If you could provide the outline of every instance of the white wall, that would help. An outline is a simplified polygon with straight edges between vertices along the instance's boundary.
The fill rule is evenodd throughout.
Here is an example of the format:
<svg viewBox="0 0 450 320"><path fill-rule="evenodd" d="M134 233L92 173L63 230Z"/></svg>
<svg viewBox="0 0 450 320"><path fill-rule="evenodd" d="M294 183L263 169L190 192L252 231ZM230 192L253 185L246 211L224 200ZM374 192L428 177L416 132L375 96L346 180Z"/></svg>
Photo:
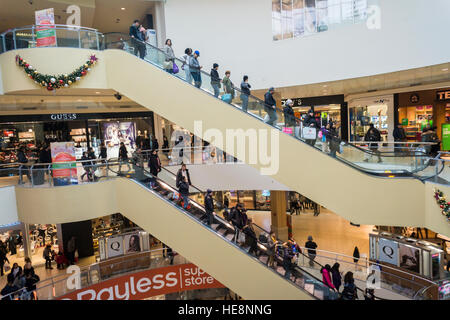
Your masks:
<svg viewBox="0 0 450 320"><path fill-rule="evenodd" d="M6 187L0 187L0 200L1 208L0 221L0 225L5 225L15 223L19 221L17 207L15 190L15 186L10 186Z"/></svg>
<svg viewBox="0 0 450 320"><path fill-rule="evenodd" d="M307 37L280 41L272 41L271 0L168 0L165 5L166 35L173 40L176 55L181 55L186 47L190 47L201 52L200 61L208 73L213 62L217 62L220 66L221 75L229 68L232 72L232 82L239 84L244 73L249 75L251 83L255 89L306 84L372 75L414 68L449 62L450 43L447 38L450 27L450 0L379 0L381 8L381 30L368 30L365 24L343 25L322 33Z"/></svg>

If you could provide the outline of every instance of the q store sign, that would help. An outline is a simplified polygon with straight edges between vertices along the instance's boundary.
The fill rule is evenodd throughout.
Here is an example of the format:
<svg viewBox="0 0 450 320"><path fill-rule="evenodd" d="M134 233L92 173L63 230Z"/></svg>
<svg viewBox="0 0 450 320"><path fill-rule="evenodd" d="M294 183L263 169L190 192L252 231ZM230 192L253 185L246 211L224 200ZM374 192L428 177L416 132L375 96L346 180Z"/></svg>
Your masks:
<svg viewBox="0 0 450 320"><path fill-rule="evenodd" d="M102 282L98 284L75 291L57 299L59 300L140 300L159 295L198 289L225 288L224 286L212 277L198 267L193 264L185 264L175 266L153 269L127 275Z"/></svg>

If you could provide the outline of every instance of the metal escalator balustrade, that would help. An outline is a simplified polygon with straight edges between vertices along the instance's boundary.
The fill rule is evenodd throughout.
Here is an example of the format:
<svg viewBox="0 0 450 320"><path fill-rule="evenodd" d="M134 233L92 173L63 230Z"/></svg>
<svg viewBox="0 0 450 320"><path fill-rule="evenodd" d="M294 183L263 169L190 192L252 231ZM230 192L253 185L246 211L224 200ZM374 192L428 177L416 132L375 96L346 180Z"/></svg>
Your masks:
<svg viewBox="0 0 450 320"><path fill-rule="evenodd" d="M317 139L314 143L303 134L302 126L303 122L300 118L285 117L284 111L278 106L274 111L260 99L251 95L247 95L235 86L233 98L229 105L263 122L268 113L275 112L278 119L272 124L268 124L302 143L307 143L313 148L321 151L355 169L371 175L393 178L398 177L409 177L416 178L422 181L432 179L442 172L444 166L441 161L431 158L418 148L409 148L405 152L383 151L366 149L335 139L333 146L334 151L329 150L328 144ZM75 29L71 26L55 25L58 38L58 46L62 47L85 48L97 50L116 49L123 50L131 54L137 54L136 46L146 49L144 60L160 69L164 69L166 55L162 50L147 43L132 38L128 34L114 33L103 34L94 29L80 28ZM31 48L35 47L36 26L29 26L10 30L0 35L0 52L24 48ZM198 89L213 96L214 89L212 88L210 74L200 70L201 85ZM185 82L187 78L185 72L181 68L184 62L175 57L172 61L178 65L180 72L171 75ZM441 183L448 184L448 180L439 179ZM243 105L243 101L249 101Z"/></svg>

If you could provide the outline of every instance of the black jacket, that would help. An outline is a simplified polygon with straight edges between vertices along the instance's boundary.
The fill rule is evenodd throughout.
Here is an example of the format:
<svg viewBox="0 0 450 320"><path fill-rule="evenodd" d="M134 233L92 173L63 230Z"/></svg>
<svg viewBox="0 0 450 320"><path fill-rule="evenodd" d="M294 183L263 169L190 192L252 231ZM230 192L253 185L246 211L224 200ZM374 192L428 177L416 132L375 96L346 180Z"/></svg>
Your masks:
<svg viewBox="0 0 450 320"><path fill-rule="evenodd" d="M28 161L28 160L25 154L22 150L20 150L17 152L17 156L19 163L27 163Z"/></svg>
<svg viewBox="0 0 450 320"><path fill-rule="evenodd" d="M364 140L367 141L381 141L381 135L379 131L379 130L374 127L373 128L369 128L369 129L365 135ZM369 148L373 148L374 149L378 148L378 143L370 143L369 146Z"/></svg>
<svg viewBox="0 0 450 320"><path fill-rule="evenodd" d="M205 209L207 213L212 213L214 210L214 203L213 199L211 195L206 195L205 198Z"/></svg>
<svg viewBox="0 0 450 320"><path fill-rule="evenodd" d="M264 100L265 106L264 106L266 111L269 110L274 110L276 107L276 103L275 99L274 99L272 94L268 91L264 96Z"/></svg>
<svg viewBox="0 0 450 320"><path fill-rule="evenodd" d="M100 150L100 158L102 159L106 159L107 157L107 148L105 147L101 147Z"/></svg>
<svg viewBox="0 0 450 320"><path fill-rule="evenodd" d="M150 173L155 176L161 171L161 164L158 155L155 155L151 154L150 157L149 161L148 166L150 169Z"/></svg>
<svg viewBox="0 0 450 320"><path fill-rule="evenodd" d="M285 122L286 126L290 127L296 125L295 114L294 116L294 111L291 106L287 106L287 104L283 109L284 116L285 118Z"/></svg>
<svg viewBox="0 0 450 320"><path fill-rule="evenodd" d="M211 83L214 84L220 84L220 79L218 71L214 69L211 69L210 75L211 79Z"/></svg>
<svg viewBox="0 0 450 320"><path fill-rule="evenodd" d="M183 182L180 182L178 189L179 187L179 193L183 196L188 196L189 194L189 186L186 182L182 181Z"/></svg>
<svg viewBox="0 0 450 320"><path fill-rule="evenodd" d="M121 146L119 150L119 159L123 160L127 160L128 158L128 154L127 150L125 146Z"/></svg>
<svg viewBox="0 0 450 320"><path fill-rule="evenodd" d="M402 128L400 128L396 127L395 129L394 127L393 133L394 141L398 141L401 142L406 140L407 139L406 137L405 130Z"/></svg>
<svg viewBox="0 0 450 320"><path fill-rule="evenodd" d="M308 241L307 243L306 241L305 248L306 248L308 249L308 253L311 254L316 254L316 250L315 249L317 248L317 244L316 243L312 241Z"/></svg>
<svg viewBox="0 0 450 320"><path fill-rule="evenodd" d="M178 189L179 185L183 180L182 169L180 168L177 173L176 180L176 185ZM186 169L186 174L189 186L190 185L192 185L190 177L189 171L190 170Z"/></svg>
<svg viewBox="0 0 450 320"><path fill-rule="evenodd" d="M312 124L313 126L313 127L317 129L319 128L319 124L317 122L315 117L308 114L305 118L303 122L304 127L311 127Z"/></svg>
<svg viewBox="0 0 450 320"><path fill-rule="evenodd" d="M134 36L135 39L143 41L144 40L143 37L142 32L139 31L139 27L134 26L136 25L131 25L129 30L129 34L130 36Z"/></svg>
<svg viewBox="0 0 450 320"><path fill-rule="evenodd" d="M41 150L39 154L39 162L42 163L51 163L52 161L50 151L48 151L45 149L41 149Z"/></svg>
<svg viewBox="0 0 450 320"><path fill-rule="evenodd" d="M230 212L230 219L235 227L241 228L243 227L242 218L242 212L238 209L235 207L233 207Z"/></svg>

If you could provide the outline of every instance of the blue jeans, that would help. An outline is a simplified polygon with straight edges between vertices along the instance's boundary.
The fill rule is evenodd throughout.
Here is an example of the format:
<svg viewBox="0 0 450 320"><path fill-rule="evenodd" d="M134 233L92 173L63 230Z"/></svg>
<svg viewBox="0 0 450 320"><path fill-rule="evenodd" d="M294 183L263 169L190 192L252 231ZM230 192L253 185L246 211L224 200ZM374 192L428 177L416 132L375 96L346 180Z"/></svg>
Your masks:
<svg viewBox="0 0 450 320"><path fill-rule="evenodd" d="M200 88L202 83L201 76L201 74L196 72L191 72L192 78L194 79L195 87Z"/></svg>
<svg viewBox="0 0 450 320"><path fill-rule="evenodd" d="M184 196L184 195L182 196L184 204L183 207L185 209L187 209L189 203L189 199L188 196Z"/></svg>
<svg viewBox="0 0 450 320"><path fill-rule="evenodd" d="M277 121L278 117L276 111L273 109L270 109L266 110L267 114L268 114L269 118L266 122L268 124L274 126L276 121Z"/></svg>
<svg viewBox="0 0 450 320"><path fill-rule="evenodd" d="M214 90L214 95L217 99L218 98L220 91L219 84L213 83L215 84L211 83L212 86Z"/></svg>
<svg viewBox="0 0 450 320"><path fill-rule="evenodd" d="M242 103L241 107L244 112L247 112L249 98L248 95L244 94L241 94L240 96Z"/></svg>

